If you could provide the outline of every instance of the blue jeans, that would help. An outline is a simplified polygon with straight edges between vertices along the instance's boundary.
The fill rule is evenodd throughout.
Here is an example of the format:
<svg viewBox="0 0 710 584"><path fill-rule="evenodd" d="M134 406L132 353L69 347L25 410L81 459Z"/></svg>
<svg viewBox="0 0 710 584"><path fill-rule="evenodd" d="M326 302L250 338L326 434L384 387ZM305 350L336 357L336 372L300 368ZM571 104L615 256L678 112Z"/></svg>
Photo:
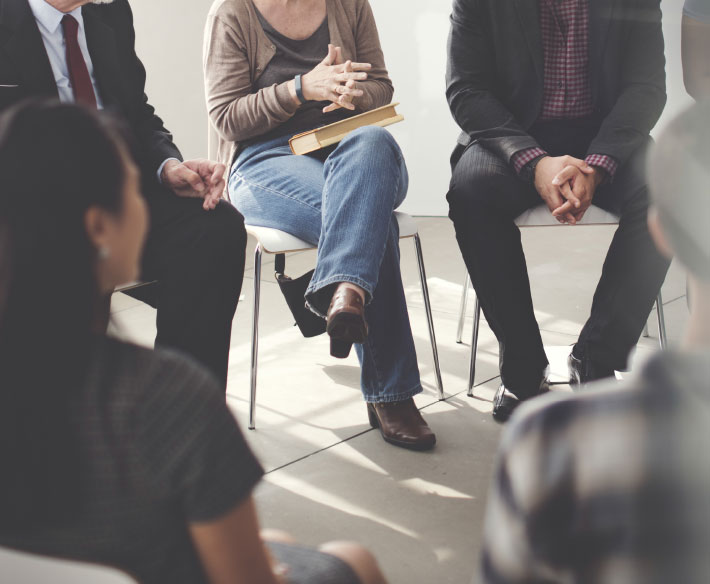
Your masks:
<svg viewBox="0 0 710 584"><path fill-rule="evenodd" d="M365 127L350 133L323 161L314 156L298 156L291 154L287 136L248 146L238 156L230 172L229 185L230 198L249 224L281 229L318 247L316 268L305 297L311 309L323 316L326 312L336 283L351 282L362 288L367 296L366 311L369 333L365 343L354 345L361 364L361 389L367 402L388 402L404 400L422 391L414 345L399 267L399 229L392 212L405 198L408 185L407 170L399 147L388 131L378 127Z"/></svg>

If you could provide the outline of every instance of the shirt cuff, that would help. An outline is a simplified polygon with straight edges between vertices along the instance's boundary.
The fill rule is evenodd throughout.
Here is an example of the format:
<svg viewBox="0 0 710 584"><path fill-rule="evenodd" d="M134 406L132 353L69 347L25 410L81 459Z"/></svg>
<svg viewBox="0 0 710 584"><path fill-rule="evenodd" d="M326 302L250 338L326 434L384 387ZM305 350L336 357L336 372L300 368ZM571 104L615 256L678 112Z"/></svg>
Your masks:
<svg viewBox="0 0 710 584"><path fill-rule="evenodd" d="M612 180L618 168L618 162L611 157L606 155L596 154L592 154L585 157L585 162L590 166L600 168L607 173L609 180Z"/></svg>
<svg viewBox="0 0 710 584"><path fill-rule="evenodd" d="M534 147L519 151L514 154L511 159L511 163L519 176L527 164L538 158L547 154L546 151L538 147Z"/></svg>
<svg viewBox="0 0 710 584"><path fill-rule="evenodd" d="M159 167L157 171L157 179L160 184L162 184L162 178L161 180L162 172L163 170L168 161L174 160L178 162L180 162L180 160L176 158L172 157L163 161Z"/></svg>

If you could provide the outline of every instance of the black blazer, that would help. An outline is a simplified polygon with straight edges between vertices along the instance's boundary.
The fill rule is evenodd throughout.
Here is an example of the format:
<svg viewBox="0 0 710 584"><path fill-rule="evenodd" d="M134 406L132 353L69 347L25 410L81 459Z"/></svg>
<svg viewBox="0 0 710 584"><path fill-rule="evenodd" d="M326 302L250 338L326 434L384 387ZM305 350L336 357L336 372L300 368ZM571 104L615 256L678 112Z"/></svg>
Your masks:
<svg viewBox="0 0 710 584"><path fill-rule="evenodd" d="M111 4L87 4L82 9L88 46L101 98L106 109L116 112L134 134L138 160L147 181L158 182L155 176L160 165L166 159L171 157L183 159L160 118L156 115L145 94L145 69L135 53L134 42L135 36L132 13L127 0L117 0ZM0 0L0 111L26 97L58 97L54 75L36 22L27 0Z"/></svg>
<svg viewBox="0 0 710 584"><path fill-rule="evenodd" d="M475 140L508 162L516 151L538 145L527 131L537 119L542 106L544 65L541 33L539 25L539 0L454 0L448 46L447 81L447 99L454 118L463 131L458 141L463 147ZM590 24L590 77L595 113L604 121L588 152L610 155L623 165L635 150L645 141L662 112L666 102L664 41L661 24L660 0L589 0Z"/></svg>

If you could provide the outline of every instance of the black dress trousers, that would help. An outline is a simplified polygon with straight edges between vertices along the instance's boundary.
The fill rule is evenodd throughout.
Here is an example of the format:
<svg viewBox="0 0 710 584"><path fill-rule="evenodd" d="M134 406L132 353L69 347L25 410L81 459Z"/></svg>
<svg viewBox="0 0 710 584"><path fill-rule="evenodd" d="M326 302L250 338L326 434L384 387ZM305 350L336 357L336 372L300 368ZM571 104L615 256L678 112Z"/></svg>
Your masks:
<svg viewBox="0 0 710 584"><path fill-rule="evenodd" d="M228 202L222 200L214 210L204 211L201 199L179 197L166 188L153 185L146 197L151 216L151 226L143 257L142 279L146 281L157 280L156 284L134 290L131 295L157 308L157 330L156 345L180 350L207 367L226 388L228 358L232 323L242 286L245 261L246 234L242 215Z"/></svg>
<svg viewBox="0 0 710 584"><path fill-rule="evenodd" d="M533 395L548 363L534 314L525 258L515 218L526 210L544 203L533 186L522 181L508 164L480 145L473 143L465 149L457 147L452 158L453 175L447 197L458 243L486 318L499 342L501 378L507 388L522 399ZM591 314L579 337L577 350L598 364L620 370L625 370L629 353L639 338L669 266L669 261L660 255L653 243L646 224L649 201L644 169L646 146L638 149L627 164L619 168L613 180L601 185L594 196L594 204L620 217L620 223L607 254L601 277L594 296ZM552 156L567 154L584 159L587 148L598 129L598 124L590 120L565 121L538 123L529 131Z"/></svg>

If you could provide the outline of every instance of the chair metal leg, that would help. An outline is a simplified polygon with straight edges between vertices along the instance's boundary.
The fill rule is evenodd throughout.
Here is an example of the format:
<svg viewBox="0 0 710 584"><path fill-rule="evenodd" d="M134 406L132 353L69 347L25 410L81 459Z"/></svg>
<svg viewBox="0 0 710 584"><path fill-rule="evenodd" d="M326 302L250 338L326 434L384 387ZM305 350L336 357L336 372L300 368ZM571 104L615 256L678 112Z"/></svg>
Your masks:
<svg viewBox="0 0 710 584"><path fill-rule="evenodd" d="M481 309L479 300L476 294L474 306L474 317L472 337L470 358L469 375L468 391L467 393L468 397L473 397L473 391L475 375L478 338L479 334L480 318Z"/></svg>
<svg viewBox="0 0 710 584"><path fill-rule="evenodd" d="M249 423L248 428L251 430L255 429L255 419L256 397L258 357L258 332L260 305L260 294L261 272L262 252L261 245L257 243L254 256L254 298L252 328L252 342L251 361L250 384Z"/></svg>
<svg viewBox="0 0 710 584"><path fill-rule="evenodd" d="M649 338L650 336L648 320L647 320L645 324L644 329L642 335L645 338Z"/></svg>
<svg viewBox="0 0 710 584"><path fill-rule="evenodd" d="M461 344L466 312L468 295L468 291L470 282L470 277L467 270L463 286L461 300L459 317L456 340L456 343Z"/></svg>
<svg viewBox="0 0 710 584"><path fill-rule="evenodd" d="M667 339L665 323L662 294L661 291L659 291L656 302L656 306L658 322L659 336L659 341L661 349L666 349L667 345Z"/></svg>
<svg viewBox="0 0 710 584"><path fill-rule="evenodd" d="M417 233L414 237L415 248L417 257L422 290L427 319L432 350L438 391L440 401L445 399L437 345L436 340L432 313L428 288L422 250L420 238Z"/></svg>

